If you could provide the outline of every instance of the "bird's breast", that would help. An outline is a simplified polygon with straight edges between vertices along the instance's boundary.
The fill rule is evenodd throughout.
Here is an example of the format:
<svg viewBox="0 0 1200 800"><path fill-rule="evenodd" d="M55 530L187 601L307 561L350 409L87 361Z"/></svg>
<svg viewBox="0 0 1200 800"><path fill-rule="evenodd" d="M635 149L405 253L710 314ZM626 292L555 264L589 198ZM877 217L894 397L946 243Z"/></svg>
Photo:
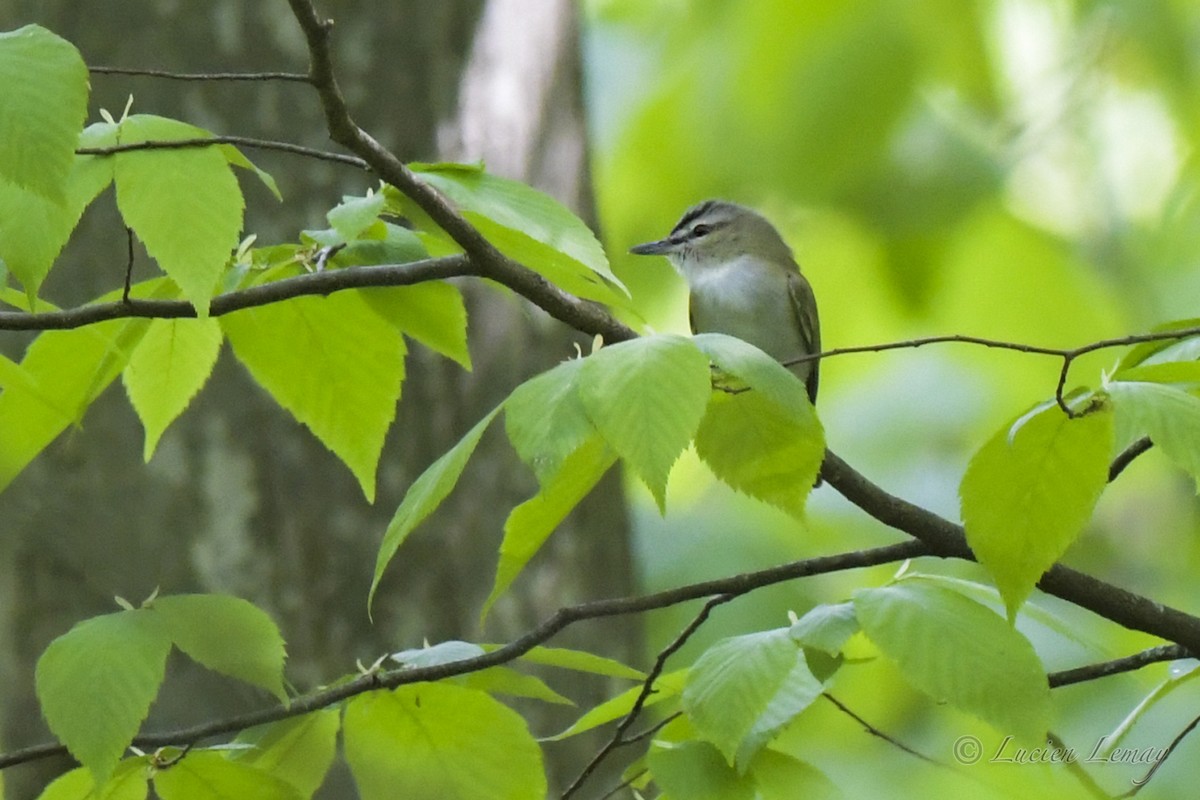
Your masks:
<svg viewBox="0 0 1200 800"><path fill-rule="evenodd" d="M725 264L692 271L687 276L691 293L690 309L693 326L696 332L717 332L731 335L753 344L779 360L786 360L804 354L804 347L788 290L787 275L780 267L745 257Z"/></svg>

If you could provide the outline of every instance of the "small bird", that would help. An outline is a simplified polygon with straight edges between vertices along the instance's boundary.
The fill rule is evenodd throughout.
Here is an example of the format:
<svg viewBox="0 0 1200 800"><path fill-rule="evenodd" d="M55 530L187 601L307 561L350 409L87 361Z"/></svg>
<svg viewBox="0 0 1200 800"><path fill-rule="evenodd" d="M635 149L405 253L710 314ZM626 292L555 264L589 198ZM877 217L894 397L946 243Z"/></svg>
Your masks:
<svg viewBox="0 0 1200 800"><path fill-rule="evenodd" d="M686 280L690 289L689 316L693 333L718 332L744 340L782 362L821 352L817 306L812 288L802 275L789 246L766 218L747 207L720 200L707 200L688 209L666 238L632 247L630 252L639 255L665 255ZM815 404L819 379L819 361L798 362L790 368L806 385L809 398Z"/></svg>

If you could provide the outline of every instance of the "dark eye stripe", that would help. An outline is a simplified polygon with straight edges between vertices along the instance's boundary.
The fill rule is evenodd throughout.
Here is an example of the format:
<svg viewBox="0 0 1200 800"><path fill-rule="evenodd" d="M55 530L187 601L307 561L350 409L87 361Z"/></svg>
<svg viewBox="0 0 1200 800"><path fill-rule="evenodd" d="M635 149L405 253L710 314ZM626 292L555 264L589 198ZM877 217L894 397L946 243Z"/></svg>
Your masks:
<svg viewBox="0 0 1200 800"><path fill-rule="evenodd" d="M701 203L688 210L673 229L671 234L686 230L691 223L705 214L716 204L716 201L710 200Z"/></svg>

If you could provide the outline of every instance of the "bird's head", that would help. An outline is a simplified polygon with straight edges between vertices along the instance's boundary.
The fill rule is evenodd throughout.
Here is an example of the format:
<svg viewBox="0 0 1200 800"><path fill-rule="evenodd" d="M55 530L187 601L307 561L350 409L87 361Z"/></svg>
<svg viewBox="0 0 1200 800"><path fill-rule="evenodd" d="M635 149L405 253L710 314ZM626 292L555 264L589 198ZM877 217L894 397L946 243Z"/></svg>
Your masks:
<svg viewBox="0 0 1200 800"><path fill-rule="evenodd" d="M702 270L710 266L720 266L743 256L755 256L764 260L787 264L793 261L791 250L770 222L753 210L734 203L718 200L707 200L688 209L666 238L634 246L629 252L638 255L664 255L679 269L686 274L692 270Z"/></svg>

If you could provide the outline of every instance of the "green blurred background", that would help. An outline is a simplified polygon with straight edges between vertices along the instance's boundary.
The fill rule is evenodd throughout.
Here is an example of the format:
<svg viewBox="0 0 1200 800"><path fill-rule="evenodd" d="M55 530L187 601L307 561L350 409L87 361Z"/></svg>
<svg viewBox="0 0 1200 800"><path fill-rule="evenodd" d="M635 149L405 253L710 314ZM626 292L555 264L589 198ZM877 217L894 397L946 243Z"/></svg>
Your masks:
<svg viewBox="0 0 1200 800"><path fill-rule="evenodd" d="M753 0L591 0L584 52L600 216L605 242L648 327L686 331L685 289L666 261L622 256L631 244L663 236L686 206L710 196L756 205L782 228L818 296L826 349L955 332L1065 348L1200 313L1195 147L1200 136L1200 3L1163 0L1058 3L1052 0ZM1060 364L1056 359L952 344L830 359L823 365L820 410L831 448L890 490L953 519L958 519L957 484L972 453L997 427L1053 394ZM646 589L897 539L824 487L814 493L803 524L725 491L690 454L673 475L667 515L661 519L643 489L632 487L637 561ZM1188 610L1196 610L1197 508L1193 482L1152 450L1107 491L1093 523L1066 560L1107 580ZM979 730L959 716L914 699L889 667L874 661L845 670L836 693L878 726L946 761L956 735ZM896 771L920 763L860 733L854 722L821 708L794 746L862 797L897 791ZM1056 732L1085 755L1167 671L1160 667L1055 693L1062 709ZM719 634L786 622L785 611L846 598L854 588L885 581L892 568L805 581L754 596L716 614L683 660ZM1050 670L1129 653L1153 642L1039 595L1061 626L1023 619ZM1185 688L1147 716L1130 741L1164 747L1200 709L1198 693ZM1072 797L1081 786L1063 772L1023 766L987 779ZM1097 386L1121 353L1112 349L1076 363L1069 385ZM1191 777L1193 758L1183 751L1145 794L1171 797ZM678 609L654 617L651 646L668 641L695 610ZM1109 790L1122 791L1139 768L1092 764L1087 767ZM987 581L977 566L932 562L915 568ZM906 774L915 793L937 786L946 772L922 767Z"/></svg>
<svg viewBox="0 0 1200 800"><path fill-rule="evenodd" d="M1200 316L1195 148L1200 138L1200 2L1182 0L580 0L317 0L334 19L340 74L357 120L404 159L487 158L490 167L550 191L598 226L618 273L635 295L630 321L659 331L686 329L684 286L664 260L625 257L629 245L662 236L689 204L715 195L757 206L782 228L819 297L826 348L958 332L1059 347L1142 330L1167 320ZM636 483L625 486L634 530L629 556L620 485L604 486L551 542L481 634L475 625L507 510L533 494L535 482L499 435L484 439L460 491L405 547L368 623L363 605L380 534L411 480L519 383L573 353L570 336L509 296L470 283L472 374L415 347L396 427L383 457L378 503L369 509L342 465L257 388L229 356L148 465L141 463L141 429L120 389L113 389L0 496L0 737L6 750L47 738L31 693L33 664L48 642L80 619L113 609L112 594L138 599L154 591L227 591L252 600L278 619L290 646L289 677L303 690L426 638L510 638L562 604L659 588L789 560L900 540L824 486L813 494L803 523L743 499L714 483L691 454L674 471L665 518ZM888 490L956 519L958 481L971 454L1001 425L1052 394L1059 367L1054 359L954 345L832 358L823 365L819 408L832 449ZM285 3L239 0L10 0L0 4L0 30L38 21L76 43L89 63L189 70L303 69L307 54ZM1093 523L1065 560L1106 580L1193 612L1199 571L1195 483L1151 450L1106 493ZM827 773L850 797L1083 796L1080 784L1060 767L974 767L958 773L920 763L826 704L817 704L781 744ZM315 100L303 86L180 84L94 75L91 117L136 95L136 110L178 117L217 131L330 147ZM514 103L502 121L531 130L532 156L505 170L508 127L482 125L482 149L452 142L477 32L492 14L521 15L510 41L565 7L579 16L556 25L562 49L519 42L512 49L556 62L544 105ZM833 692L874 725L946 763L957 736L975 734L989 753L1003 735L911 691L897 672L859 641ZM341 198L374 185L370 176L264 151L254 157L280 180L286 204L250 188L247 228L262 244L291 240ZM891 567L805 580L759 593L718 610L677 660L682 664L720 635L787 624L787 615L889 580ZM1036 594L1037 612L1018 621L1052 671L1126 654L1157 642ZM48 300L80 303L114 286L125 263L125 234L108 196L89 215L45 288ZM1084 756L1168 673L1165 664L1057 692L1056 733ZM148 723L156 731L231 714L263 701L180 661ZM644 647L634 627L578 626L553 642L646 663L694 614L692 607L652 614ZM1200 693L1186 684L1146 714L1129 745L1163 747L1200 712ZM1189 738L1141 797L1190 797L1197 744ZM5 773L6 797L28 797L67 764L48 762ZM584 741L572 753L547 745L552 783L570 779L598 745ZM1125 791L1147 766L1085 765L1110 793ZM1096 386L1120 354L1109 350L1079 361L1071 383ZM975 565L929 561L913 568L987 582ZM560 731L579 711L529 718L537 736ZM320 797L354 796L348 774L335 770ZM555 155L586 140L592 171ZM582 703L596 702L606 691L553 684ZM4 353L17 358L25 339L2 338ZM597 796L617 782L610 774L594 781ZM154 272L139 254L138 275Z"/></svg>

